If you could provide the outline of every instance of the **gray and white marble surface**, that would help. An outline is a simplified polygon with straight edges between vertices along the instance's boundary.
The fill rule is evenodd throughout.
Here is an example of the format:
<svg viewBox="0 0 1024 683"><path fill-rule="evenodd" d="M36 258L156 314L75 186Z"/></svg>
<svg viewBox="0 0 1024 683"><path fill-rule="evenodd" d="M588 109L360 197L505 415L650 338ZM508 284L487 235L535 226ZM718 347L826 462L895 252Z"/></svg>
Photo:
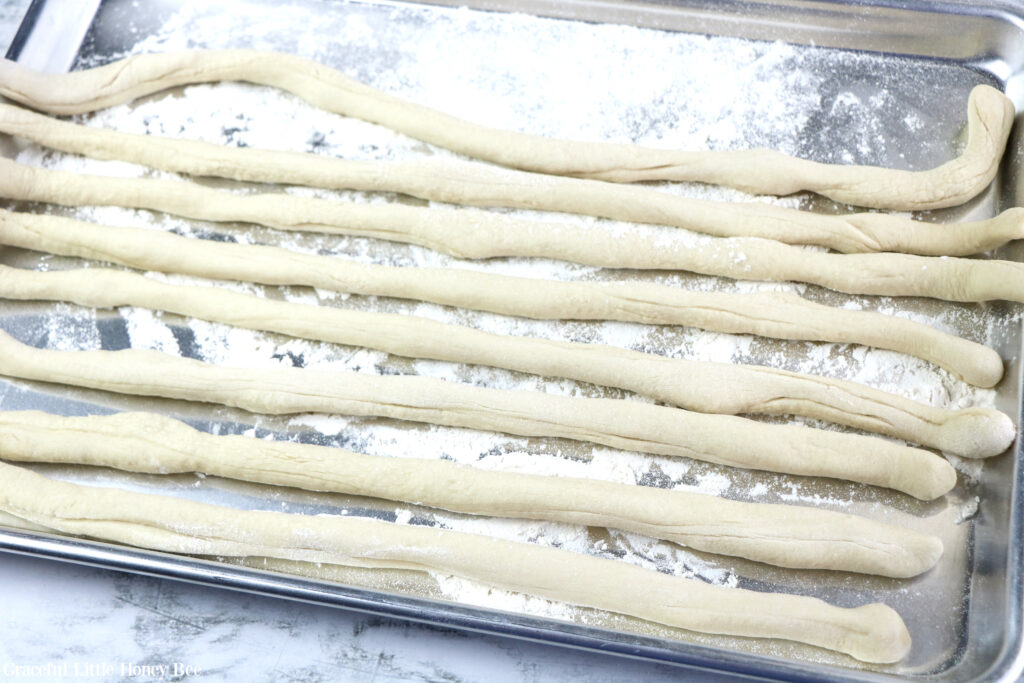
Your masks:
<svg viewBox="0 0 1024 683"><path fill-rule="evenodd" d="M0 49L5 53L13 38L24 14L30 3L30 0L0 0Z"/></svg>
<svg viewBox="0 0 1024 683"><path fill-rule="evenodd" d="M621 681L694 680L693 673L615 657L426 626L379 617L51 561L0 553L0 680L25 681L73 680L108 681L126 680L363 681ZM0 0L0 48L5 53L30 0Z"/></svg>
<svg viewBox="0 0 1024 683"><path fill-rule="evenodd" d="M442 629L344 611L19 556L0 555L0 680L141 680L354 681L645 681L693 680L692 673L629 660L518 641Z"/></svg>

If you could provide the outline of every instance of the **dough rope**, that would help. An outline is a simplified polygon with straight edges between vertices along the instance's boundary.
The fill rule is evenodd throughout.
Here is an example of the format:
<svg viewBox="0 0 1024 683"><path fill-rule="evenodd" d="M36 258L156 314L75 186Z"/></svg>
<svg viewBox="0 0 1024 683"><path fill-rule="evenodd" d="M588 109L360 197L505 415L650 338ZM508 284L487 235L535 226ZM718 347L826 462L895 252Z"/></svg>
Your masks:
<svg viewBox="0 0 1024 683"><path fill-rule="evenodd" d="M706 495L567 477L550 477L483 470L446 461L372 456L334 448L264 440L241 436L214 436L196 430L181 422L157 414L123 413L108 416L60 417L34 411L0 412L0 457L13 461L94 465L154 474L197 472L252 482L408 502L469 514L544 520L621 529L671 541L702 551L737 556L785 567L843 570L900 578L913 577L933 567L943 551L939 538L863 517L807 507L738 502Z"/></svg>
<svg viewBox="0 0 1024 683"><path fill-rule="evenodd" d="M384 93L356 81L335 70L297 56L248 50L194 50L131 57L102 67L60 75L40 74L8 60L0 60L0 95L42 111L59 114L82 113L108 107L177 86L218 81L242 81L275 87L290 92L322 109L380 124L412 137L474 157L506 166L549 174L579 176L615 181L664 180L708 182L732 186L749 192L783 195L809 189L842 202L878 208L923 210L959 205L980 193L995 176L1015 116L1012 102L992 87L978 86L970 94L967 110L968 143L962 155L932 170L912 172L874 167L821 164L766 150L714 152L660 150L625 144L566 141L481 126Z"/></svg>
<svg viewBox="0 0 1024 683"><path fill-rule="evenodd" d="M616 561L531 544L511 542L468 533L350 517L297 515L271 511L245 511L164 496L59 482L18 467L0 463L0 509L19 518L62 532L167 552L212 556L267 557L361 567L411 569L467 578L491 586L628 615L671 626L709 633L788 639L846 653L867 662L894 662L906 656L911 639L900 616L879 602L855 608L839 608L814 598L714 586Z"/></svg>
<svg viewBox="0 0 1024 683"><path fill-rule="evenodd" d="M55 351L34 349L0 332L0 375L130 394L217 403L263 414L321 413L381 417L529 436L558 437L600 444L614 448L672 456L684 456L725 465L809 476L827 476L894 488L921 499L933 499L947 493L956 483L956 471L942 458L924 450L898 445L879 438L794 426L765 424L734 416L706 414L626 400L565 397L538 392L487 389L420 376L379 376L362 373L285 368L263 369L225 367L147 350L99 351Z"/></svg>
<svg viewBox="0 0 1024 683"><path fill-rule="evenodd" d="M348 229L319 222L297 222L285 216L273 226L282 229L361 235L416 244L461 258L526 257L554 258L593 266L650 270L682 270L743 280L807 282L846 293L897 296L922 296L953 301L1009 300L1024 303L1024 264L1011 261L958 258L935 258L893 253L867 254L837 254L813 252L774 241L756 238L703 238L670 241L635 235L612 235L604 231L564 224L521 221L486 212L441 212L446 221L423 221L400 205L393 205L395 214L387 225L368 223L365 218L372 205L340 205L352 209ZM234 197L238 200L254 199L246 213L256 222L269 223L267 216L251 210L261 208L263 197ZM300 198L273 194L273 202L291 202ZM26 198L36 193L31 182L23 182ZM162 197L153 201L172 207L173 203ZM993 220L1005 221L1016 208ZM206 208L210 215L218 209Z"/></svg>
<svg viewBox="0 0 1024 683"><path fill-rule="evenodd" d="M650 189L518 172L447 160L426 160L407 162L350 162L313 155L285 155L300 157L290 163L313 172L318 165L341 166L342 182L320 182L316 186L393 191L456 203L565 211L635 222L671 225L721 237L751 236L791 243L824 246L843 252L905 252L928 255L968 255L992 249L1024 236L1024 208L1012 208L994 218L975 222L936 224L878 213L831 216L756 203L725 203L679 197ZM462 240L481 245L502 244L504 232L558 232L560 226L513 219L476 210L415 207L394 203L369 205L281 194L240 195L181 181L108 177L34 168L0 157L0 195L12 199L57 203L70 206L109 205L151 209L204 220L252 222L292 230L311 230L369 236L419 244L451 253ZM244 173L224 172L225 162L215 158L205 170L217 171L216 175L261 175L260 169L273 169L282 163L272 154L250 149L236 150L209 145L213 150L250 152ZM188 166L173 140L154 157L171 160L158 165ZM103 131L78 125L88 135ZM340 175L325 171L324 180ZM149 136L138 136L149 146Z"/></svg>
<svg viewBox="0 0 1024 683"><path fill-rule="evenodd" d="M268 246L230 244L186 238L160 231L103 226L55 216L17 213L0 210L0 244L115 263L135 268L274 285L305 285L333 291L402 298L536 319L585 319L693 326L721 332L758 334L762 336L862 343L914 355L942 366L973 385L994 386L1003 374L1002 360L989 348L897 317L831 308L782 293L739 294L690 292L679 288L640 282L563 282L507 276L449 268L417 268L368 265L332 256L308 255ZM993 285L1024 288L1024 278L996 280L998 268L991 271ZM983 282L976 280L961 284L935 278L936 285L963 290ZM947 260L935 259L935 270L947 270ZM1008 263L1024 276L1024 264ZM987 265L1003 262L969 262Z"/></svg>
<svg viewBox="0 0 1024 683"><path fill-rule="evenodd" d="M275 301L216 288L166 284L132 273L99 268L64 271L36 272L0 266L0 298L23 300L58 300L96 308L136 306L252 329L353 346L372 348L403 356L498 367L545 376L555 376L625 389L691 410L727 414L796 414L873 431L966 457L987 457L1004 452L1016 434L1012 421L1000 411L981 409L944 410L851 382L755 366L699 362L669 358L597 344L585 344L495 334L418 317Z"/></svg>

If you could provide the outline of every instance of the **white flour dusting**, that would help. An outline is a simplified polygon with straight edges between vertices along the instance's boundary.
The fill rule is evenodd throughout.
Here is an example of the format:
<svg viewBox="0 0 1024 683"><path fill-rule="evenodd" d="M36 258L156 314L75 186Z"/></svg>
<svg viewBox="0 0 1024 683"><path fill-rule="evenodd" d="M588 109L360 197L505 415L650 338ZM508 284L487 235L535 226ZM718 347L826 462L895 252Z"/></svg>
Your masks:
<svg viewBox="0 0 1024 683"><path fill-rule="evenodd" d="M860 57L786 45L442 8L288 5L253 0L228 4L186 1L160 30L131 49L138 53L193 47L250 47L293 52L333 65L378 88L468 119L545 135L694 149L769 148L834 161L884 163L905 167L945 160L954 152L951 136L921 110L904 114L895 129L881 125L877 113L897 105L897 88L868 92L857 82L836 93L833 72L861 68ZM547 441L449 428L338 416L302 415L285 420L261 420L247 432L261 437L312 434L344 448L385 456L449 459L487 469L650 485L747 500L781 501L863 511L862 498L891 507L895 515L914 509L901 498L832 482L822 483L554 440ZM297 302L406 313L499 333L599 343L688 359L763 365L850 379L940 407L991 406L996 392L971 388L930 364L890 352L848 345L781 341L688 329L610 322L552 323L297 287L277 288L147 272L158 281L215 286ZM330 114L271 88L227 83L191 86L78 118L86 125L240 146L302 151L351 159L400 159L452 154L369 123ZM740 282L683 273L635 274L532 258L467 262L417 247L360 238L288 233L252 226L221 226L114 207L85 207L69 212L82 220L208 237L216 233L241 243L273 243L290 249L391 265L453 267L563 280L636 278L694 289L746 292L781 289L854 310L880 310L986 341L1006 319L987 309L836 295L799 284ZM129 345L246 367L302 366L311 369L424 375L503 389L539 390L569 396L610 396L643 401L647 398L575 382L435 361L394 358L378 351L294 339L124 307L119 311ZM745 580L728 559L703 559L677 546L613 530L600 539L573 525L478 518L408 507L387 508L399 524L437 522L454 529L535 542L624 561L720 585L738 586ZM569 619L574 608L440 576L443 593L463 603ZM105 338L96 314L63 304L51 306L41 334L50 349L99 348ZM71 157L27 145L17 156L22 163L78 172L129 177L177 177L136 166ZM674 228L642 226L585 217L516 211L512 214L587 226L616 235L645 234L667 243L697 244L707 238ZM662 184L660 191L723 201L761 201L793 208L807 205L808 197L768 198L698 184ZM286 188L289 193L354 201L397 201L392 195ZM809 148L818 135L842 135L839 143ZM895 141L907 138L919 154L908 158ZM229 182L210 181L228 191L252 191ZM960 465L976 481L980 462ZM977 501L967 497L962 518L968 518ZM821 126L820 111L839 124Z"/></svg>

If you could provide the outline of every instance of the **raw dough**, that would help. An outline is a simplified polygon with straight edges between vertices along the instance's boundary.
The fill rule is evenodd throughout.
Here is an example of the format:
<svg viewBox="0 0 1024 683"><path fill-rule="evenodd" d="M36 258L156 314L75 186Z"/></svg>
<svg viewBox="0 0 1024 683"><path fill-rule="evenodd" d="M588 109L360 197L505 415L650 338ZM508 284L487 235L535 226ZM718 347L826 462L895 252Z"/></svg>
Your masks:
<svg viewBox="0 0 1024 683"><path fill-rule="evenodd" d="M915 576L933 567L942 553L942 542L936 537L857 516L799 506L737 502L706 495L567 477L550 477L484 470L441 460L370 456L340 449L234 436L213 436L158 414L124 413L108 416L60 417L34 411L0 412L0 457L13 461L95 465L156 474L198 472L253 482L403 501L471 514L547 520L590 526L619 528L714 553L739 556L784 567L845 570L901 578Z"/></svg>
<svg viewBox="0 0 1024 683"><path fill-rule="evenodd" d="M52 480L21 468L0 463L0 510L57 531L168 552L213 556L257 556L364 567L410 569L463 577L489 585L563 602L627 614L658 623L701 632L793 640L835 650L869 662L895 662L906 656L911 639L898 613L879 602L855 608L837 608L815 598L720 587L627 564L532 544L511 542L460 532L353 517L295 515L269 511L245 511L169 497L78 485Z"/></svg>
<svg viewBox="0 0 1024 683"><path fill-rule="evenodd" d="M55 351L34 349L0 332L0 374L129 394L218 403L264 414L321 413L384 417L521 435L570 438L621 449L692 458L733 466L811 476L835 477L897 489L922 499L933 499L947 493L956 483L956 471L942 458L923 450L898 445L883 439L796 426L765 424L734 416L704 414L628 400L566 397L539 392L487 389L421 376L381 376L362 373L288 368L256 369L219 366L148 350L98 351Z"/></svg>
<svg viewBox="0 0 1024 683"><path fill-rule="evenodd" d="M983 409L943 410L850 382L756 366L695 362L624 350L605 345L572 343L493 334L418 317L280 302L215 288L171 285L130 273L99 268L65 271L36 272L0 266L0 298L27 300L61 300L92 307L140 306L247 328L336 343L380 349L397 355L493 366L541 375L562 377L630 390L670 404L703 412L738 414L743 413L798 414L878 432L966 457L985 457L1002 453L1015 438L1015 426L1002 412ZM878 325L878 332L893 334L886 325Z"/></svg>
<svg viewBox="0 0 1024 683"><path fill-rule="evenodd" d="M248 50L194 50L131 57L101 67L62 75L40 74L8 60L0 61L0 95L37 109L60 114L81 113L107 107L180 85L229 80L245 81L284 89L323 109L377 123L422 140L501 165L552 174L581 176L617 181L658 180L691 180L724 184L755 193L789 194L806 188L840 201L878 208L921 210L958 205L979 194L995 176L1015 116L1012 102L992 87L978 86L971 92L967 111L968 141L962 156L929 171L911 172L872 167L820 164L765 150L701 152L650 149L632 145L556 140L478 125L380 92L329 68L297 56Z"/></svg>
<svg viewBox="0 0 1024 683"><path fill-rule="evenodd" d="M1024 208L1013 208L989 220L939 225L881 213L829 216L757 203L725 203L691 199L644 188L533 174L447 160L428 160L408 162L347 162L306 154L322 164L351 164L357 167L344 173L364 180L339 183L344 187L394 190L448 202L561 210L637 222L672 225L723 237L748 236L829 247L844 252L886 251L933 255L966 255L987 251L1024 236ZM397 203L359 204L284 194L234 194L182 181L108 177L34 168L0 157L0 195L11 199L58 203L66 205L111 205L152 209L203 220L251 222L294 230L310 230L377 237L419 244L452 253L466 240L485 249L504 244L510 231L521 239L524 234L551 233L541 243L559 240L560 225L518 220L477 210L416 207ZM251 150L236 150L256 153L246 168L273 168L277 161L272 154ZM181 159L172 144L161 158ZM317 166L301 158L290 165Z"/></svg>
<svg viewBox="0 0 1024 683"><path fill-rule="evenodd" d="M103 226L55 216L15 213L0 209L0 244L105 261L142 269L269 284L305 285L335 291L402 298L539 319L615 320L640 323L686 325L724 332L827 341L856 342L907 353L936 363L971 383L987 387L997 384L1003 373L1002 359L989 348L892 316L842 310L814 304L795 296L780 293L736 294L687 291L679 288L640 282L563 282L515 277L450 268L410 268L363 264L333 256L308 255L269 246L231 244L186 238L158 231ZM1024 263L930 259L932 270L916 270L936 285L963 296L975 287L1018 288L1024 302ZM953 281L931 277L961 267L963 272L987 276L976 280ZM870 274L859 272L856 282L871 283Z"/></svg>

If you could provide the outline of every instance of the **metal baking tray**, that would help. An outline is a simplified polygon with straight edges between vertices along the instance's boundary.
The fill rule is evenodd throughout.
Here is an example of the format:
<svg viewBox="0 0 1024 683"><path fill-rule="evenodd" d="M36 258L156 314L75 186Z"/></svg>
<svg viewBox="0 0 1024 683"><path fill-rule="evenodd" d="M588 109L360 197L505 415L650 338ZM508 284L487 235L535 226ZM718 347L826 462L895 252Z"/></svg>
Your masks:
<svg viewBox="0 0 1024 683"><path fill-rule="evenodd" d="M570 137L718 147L760 144L820 160L927 169L951 157L964 115L966 95L977 82L998 85L1024 110L1024 5L1013 3L734 2L595 0L473 0L463 2L292 2L284 9L269 0L228 0L221 2L99 0L73 4L34 0L7 57L53 73L103 63L132 51L186 47L265 47L306 54L385 89L487 123ZM0 519L0 549L680 665L686 667L782 680L1015 681L1024 671L1024 500L1024 454L1019 439L1012 452L977 466L956 462L965 475L945 500L925 504L866 487L608 452L565 441L511 438L371 420L265 418L200 404L132 398L30 382L0 380L0 409L36 408L67 414L139 409L160 410L204 428L351 447L385 454L441 457L527 471L536 461L629 483L703 489L742 499L814 504L908 524L940 535L948 549L938 568L912 581L782 570L651 543L626 534L515 524L490 529L510 537L551 543L571 538L594 554L646 561L665 571L736 585L816 595L841 605L883 600L903 614L916 644L909 658L895 666L874 667L796 644L698 635L583 609L565 610L544 601L496 602L412 573L334 570L293 563L221 561L175 556L49 534ZM29 343L56 348L123 348L139 342L197 357L416 372L473 382L587 395L622 396L622 392L483 369L413 361L329 345L299 345L279 335L240 334L170 316L126 310L90 313L65 305L0 302L0 327ZM831 373L932 400L956 403L975 396L934 368L903 367L882 352L642 326L531 323L422 305L290 288L249 288L264 295L433 316L498 331L615 343L656 352L717 360L725 347L731 360ZM252 144L263 122L300 148L365 157L446 153L357 122L342 129L290 97L247 86L200 86L157 95L98 118L100 125L159 125L160 113L176 106L175 133L232 144ZM390 502L280 490L194 476L153 477L74 467L40 466L37 470L67 480L127 487L242 507L367 515L396 521L473 528L473 519ZM817 287L787 286L813 300L906 315L996 347L1008 362L1006 380L987 398L1018 421L1022 418L1022 307L998 303L970 307L924 300L842 296ZM90 220L273 243L395 264L454 262L411 247L368 240L289 236L250 226L205 224L116 209L74 211L16 204L17 209L69 213ZM751 285L687 274L602 271L539 261L499 260L474 267L571 279L642 278L695 287L750 291ZM1000 175L992 189L967 205L923 217L938 220L980 218L1019 203L1022 139L1013 134ZM36 268L70 267L78 261L0 248L0 263ZM0 153L60 167L60 156L0 138ZM844 210L818 198L800 196L783 202L825 212ZM125 173L118 164L68 162L87 172ZM669 190L742 199L739 194L696 187ZM1024 244L997 251L999 257L1024 261ZM202 179L204 183L232 190L232 183ZM719 97L730 85L743 90Z"/></svg>

